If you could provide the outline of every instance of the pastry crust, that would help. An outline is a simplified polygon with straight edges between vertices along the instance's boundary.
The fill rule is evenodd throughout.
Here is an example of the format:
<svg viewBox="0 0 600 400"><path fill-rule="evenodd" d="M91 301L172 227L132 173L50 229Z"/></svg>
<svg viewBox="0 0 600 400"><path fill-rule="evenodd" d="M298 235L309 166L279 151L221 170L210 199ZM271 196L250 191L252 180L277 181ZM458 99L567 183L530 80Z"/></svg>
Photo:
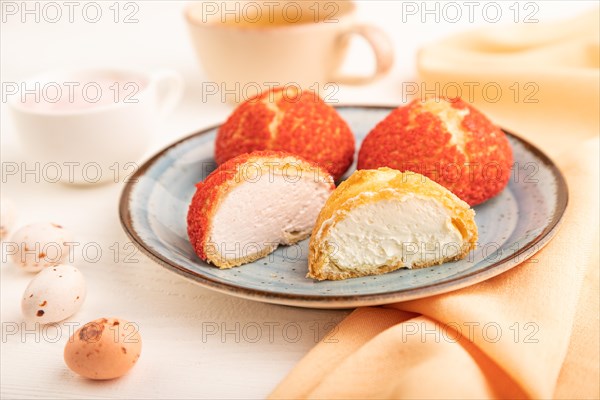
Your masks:
<svg viewBox="0 0 600 400"><path fill-rule="evenodd" d="M447 188L472 206L479 204L499 194L506 186L510 178L513 162L512 148L504 132L484 115L469 104L459 99L431 98L422 101L418 98L405 106L395 109L370 132L364 140L359 151L357 169L374 169L380 167L388 167L403 171L409 170L423 174Z"/></svg>
<svg viewBox="0 0 600 400"><path fill-rule="evenodd" d="M336 188L331 175L321 169L315 164L300 157L283 152L275 151L259 151L241 155L226 162L213 171L206 179L196 185L197 190L193 197L188 210L187 220L188 234L192 246L200 258L221 268L230 268L250 262L265 256L274 250L277 246L266 247L263 251L239 258L226 258L221 255L215 244L211 242L212 221L220 205L228 193L240 184L247 182L248 174L291 174L295 177L305 174L316 180L327 184L332 191ZM282 239L283 244L292 244L304 239L310 234L310 230L300 232L294 232Z"/></svg>
<svg viewBox="0 0 600 400"><path fill-rule="evenodd" d="M415 263L412 268L423 268L464 258L476 245L478 233L474 218L475 212L463 201L447 189L424 176L413 172L402 173L386 167L375 170L359 170L354 173L333 192L319 215L311 237L309 251L309 270L307 277L319 280L338 280L369 275L383 274L403 267L402 263L377 267L365 265L355 269L349 269L336 264L330 256L333 249L327 240L330 229L345 218L356 207L385 200L393 200L411 194L435 199L443 205L451 216L453 224L463 237L460 254L450 257ZM337 252L345 249L336 249Z"/></svg>
<svg viewBox="0 0 600 400"><path fill-rule="evenodd" d="M237 107L228 119L219 129L215 144L215 160L220 164L242 153L265 150L277 150L299 155L317 164L331 173L337 181L353 163L355 148L355 139L347 123L343 120L335 109L323 101L317 93L305 89L301 90L294 86L266 91L255 97L248 100Z"/></svg>

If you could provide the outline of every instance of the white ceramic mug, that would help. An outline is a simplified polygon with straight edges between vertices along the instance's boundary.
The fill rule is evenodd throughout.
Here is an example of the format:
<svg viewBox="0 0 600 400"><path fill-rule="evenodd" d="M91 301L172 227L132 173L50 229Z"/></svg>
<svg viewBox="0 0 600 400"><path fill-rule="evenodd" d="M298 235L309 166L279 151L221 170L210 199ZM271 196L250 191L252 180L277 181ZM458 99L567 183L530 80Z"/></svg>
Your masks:
<svg viewBox="0 0 600 400"><path fill-rule="evenodd" d="M68 183L81 184L123 180L131 172L137 168L137 164L155 137L155 129L160 118L172 110L180 99L183 89L183 82L179 74L173 71L162 71L151 73L120 69L92 69L47 73L20 83L17 91L8 98L18 135L27 153L45 168L51 167L52 179Z"/></svg>
<svg viewBox="0 0 600 400"><path fill-rule="evenodd" d="M275 82L283 85L296 83L303 87L311 87L316 83L321 84L329 82L352 84L368 83L388 72L393 63L393 52L391 42L385 33L375 26L355 23L356 5L351 1L337 1L325 0L315 1L287 1L271 2L205 2L189 6L184 12L197 54L209 78L225 84L229 90L240 84L256 83L261 86ZM350 39L355 34L365 38L375 54L376 68L371 76L342 76L339 71L344 61Z"/></svg>

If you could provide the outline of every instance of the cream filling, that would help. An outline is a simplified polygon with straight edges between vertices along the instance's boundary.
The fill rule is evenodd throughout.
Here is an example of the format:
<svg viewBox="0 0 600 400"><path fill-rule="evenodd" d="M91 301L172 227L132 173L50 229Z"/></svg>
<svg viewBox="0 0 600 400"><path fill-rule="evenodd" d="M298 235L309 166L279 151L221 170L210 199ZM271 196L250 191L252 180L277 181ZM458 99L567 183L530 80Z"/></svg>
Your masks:
<svg viewBox="0 0 600 400"><path fill-rule="evenodd" d="M330 258L339 268L357 270L365 267L376 268L388 265L399 265L408 268L418 265L429 264L458 255L461 251L463 240L461 233L454 225L449 211L437 200L412 194L408 194L398 199L385 200L361 205L349 211L345 218L330 228L326 240L331 253Z"/></svg>
<svg viewBox="0 0 600 400"><path fill-rule="evenodd" d="M307 236L313 228L319 213L331 192L330 184L317 180L312 174L300 177L265 172L258 178L240 184L230 191L222 201L212 220L212 227L208 242L215 247L217 255L225 259L237 259L250 257L259 253L265 254L273 250L280 244L289 244Z"/></svg>

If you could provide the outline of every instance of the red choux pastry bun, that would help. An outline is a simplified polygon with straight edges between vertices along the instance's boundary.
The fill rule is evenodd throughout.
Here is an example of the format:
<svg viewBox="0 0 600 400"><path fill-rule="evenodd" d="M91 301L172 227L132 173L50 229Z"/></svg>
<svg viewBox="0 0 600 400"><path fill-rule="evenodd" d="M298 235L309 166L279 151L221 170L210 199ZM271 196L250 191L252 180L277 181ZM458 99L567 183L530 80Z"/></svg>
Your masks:
<svg viewBox="0 0 600 400"><path fill-rule="evenodd" d="M266 91L257 96L246 101L237 107L229 118L219 129L215 145L215 159L219 165L240 154L261 150L277 150L299 155L327 170L337 180L343 175L353 162L355 147L354 137L349 127L334 108L324 102L317 93L309 90L302 90L294 86L290 86Z"/></svg>
<svg viewBox="0 0 600 400"><path fill-rule="evenodd" d="M417 99L405 106L395 109L368 134L360 147L357 169L375 169L381 167L388 167L403 171L412 171L426 176L447 188L471 206L479 204L499 194L506 186L510 178L513 161L512 149L504 132L479 111L460 99L430 98L423 101Z"/></svg>
<svg viewBox="0 0 600 400"><path fill-rule="evenodd" d="M199 183L188 210L187 225L190 242L199 258L222 268L230 268L254 261L269 254L281 244L290 245L308 237L325 202L335 188L333 177L315 164L295 155L273 151L259 151L240 155L222 164L203 181Z"/></svg>

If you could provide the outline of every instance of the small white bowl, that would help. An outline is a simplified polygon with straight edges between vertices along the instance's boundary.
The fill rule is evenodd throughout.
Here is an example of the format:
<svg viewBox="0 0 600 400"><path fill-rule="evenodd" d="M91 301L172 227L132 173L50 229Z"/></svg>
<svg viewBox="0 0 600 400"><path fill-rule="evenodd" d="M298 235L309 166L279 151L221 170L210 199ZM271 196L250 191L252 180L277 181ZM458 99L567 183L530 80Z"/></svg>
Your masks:
<svg viewBox="0 0 600 400"><path fill-rule="evenodd" d="M179 100L183 89L183 82L179 74L173 71L150 73L121 69L89 69L46 73L20 83L8 101L19 137L25 149L36 160L60 174L57 180L67 183L84 184L116 180L119 171L133 168L147 149L154 137L156 124L161 116L172 110Z"/></svg>

